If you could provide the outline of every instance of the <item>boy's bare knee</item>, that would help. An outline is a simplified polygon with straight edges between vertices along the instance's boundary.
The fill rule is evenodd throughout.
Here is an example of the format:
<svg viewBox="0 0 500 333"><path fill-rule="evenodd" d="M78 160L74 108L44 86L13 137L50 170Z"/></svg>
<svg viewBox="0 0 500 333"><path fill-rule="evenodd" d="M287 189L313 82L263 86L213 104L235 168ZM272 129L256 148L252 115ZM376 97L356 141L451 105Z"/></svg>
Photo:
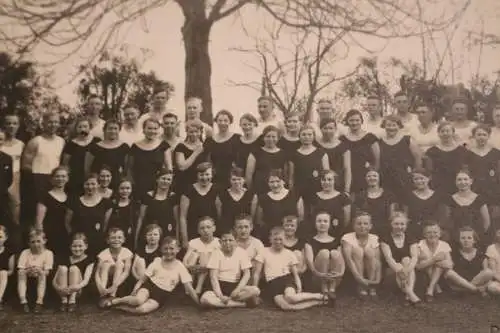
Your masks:
<svg viewBox="0 0 500 333"><path fill-rule="evenodd" d="M78 267L73 265L69 267L69 273L72 274L78 273L80 272Z"/></svg>

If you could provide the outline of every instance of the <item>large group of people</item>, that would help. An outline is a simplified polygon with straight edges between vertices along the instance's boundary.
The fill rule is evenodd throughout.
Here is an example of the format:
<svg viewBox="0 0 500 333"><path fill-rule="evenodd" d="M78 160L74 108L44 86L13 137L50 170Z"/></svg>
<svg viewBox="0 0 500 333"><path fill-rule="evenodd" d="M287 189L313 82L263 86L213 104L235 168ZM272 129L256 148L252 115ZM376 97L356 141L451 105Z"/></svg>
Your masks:
<svg viewBox="0 0 500 333"><path fill-rule="evenodd" d="M102 103L98 96L89 96L84 115L73 122L67 138L58 136L60 121L58 113L43 113L41 134L24 143L17 138L21 120L17 114L4 114L0 135L0 302L20 303L23 312L41 312L47 294L51 291L60 299L60 310L73 312L80 297L94 296L101 306L139 314L150 313L166 303L181 286L196 305L218 308L258 306L266 297L282 310L297 310L323 305L334 306L338 289L344 276L350 276L360 297L376 297L382 279L393 279L409 306L431 301L446 289L489 295L500 295L500 107L492 111L493 126L469 120L467 101L455 99L447 119L435 121L432 106L420 103L410 108L407 96L401 92L394 96L396 111L384 117L378 97L367 97L367 111L349 110L340 121L330 100L319 100L315 120L293 112L283 116L277 113L269 96L258 98L258 115L244 114L239 119L240 134L233 132L234 115L225 109L216 113L213 128L200 120L202 102L196 97L186 100L186 121L166 108L167 91L155 90L151 110L142 116L134 105L124 106L122 120L100 118ZM418 279L424 280L425 294L418 296L414 285ZM6 298L8 286L16 285L17 297Z"/></svg>

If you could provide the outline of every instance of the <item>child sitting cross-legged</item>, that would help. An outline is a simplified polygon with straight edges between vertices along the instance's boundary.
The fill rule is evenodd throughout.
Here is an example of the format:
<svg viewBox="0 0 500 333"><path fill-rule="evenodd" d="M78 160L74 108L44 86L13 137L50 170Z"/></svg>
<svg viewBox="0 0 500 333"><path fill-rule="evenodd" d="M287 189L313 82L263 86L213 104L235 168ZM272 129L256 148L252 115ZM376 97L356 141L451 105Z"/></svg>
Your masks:
<svg viewBox="0 0 500 333"><path fill-rule="evenodd" d="M15 262L15 256L13 252L9 250L9 248L5 246L5 244L8 238L7 230L4 226L0 225L0 312L3 308L3 297L8 283L9 277L13 274L14 270Z"/></svg>
<svg viewBox="0 0 500 333"><path fill-rule="evenodd" d="M33 310L36 314L42 311L45 296L47 283L47 277L53 266L54 259L51 251L45 248L46 241L45 232L35 229L30 231L29 236L29 248L22 251L19 258L17 267L18 269L18 293L23 312L28 313L30 310L26 297L28 280L36 280L37 290L37 296L36 303Z"/></svg>
<svg viewBox="0 0 500 333"><path fill-rule="evenodd" d="M189 241L188 249L183 259L183 263L194 276L196 280L196 294L201 295L208 273L207 264L212 252L220 248L220 242L218 238L214 237L215 227L215 221L210 217L202 217L198 223L198 232L200 237Z"/></svg>
<svg viewBox="0 0 500 333"><path fill-rule="evenodd" d="M106 305L110 307L114 307L123 311L134 314L145 314L153 312L168 301L171 297L172 293L179 283L183 284L186 292L192 299L195 303L199 303L198 297L192 285L192 278L187 269L176 257L180 250L178 242L175 238L167 237L162 241L161 248L162 257L155 259L148 267L145 273L136 284L132 292L129 296L109 300Z"/></svg>
<svg viewBox="0 0 500 333"><path fill-rule="evenodd" d="M123 247L125 240L125 232L118 228L109 228L107 240L109 247L98 254L98 262L95 275L95 283L101 299L100 305L105 306L109 301L108 297L116 297L118 290L130 276L133 254L129 249Z"/></svg>
<svg viewBox="0 0 500 333"><path fill-rule="evenodd" d="M138 249L136 253L134 258L132 267L131 272L133 276L137 281L143 277L147 268L157 257L161 257L160 244L162 237L163 232L160 226L156 224L150 224L145 227L145 238L146 244L142 247Z"/></svg>
<svg viewBox="0 0 500 333"><path fill-rule="evenodd" d="M200 301L202 305L208 307L223 308L252 306L256 304L260 291L258 287L247 285L251 277L251 271L252 265L246 252L241 248L237 246L234 235L230 232L224 232L221 236L221 248L213 252L207 264L210 279L211 289L202 294Z"/></svg>
<svg viewBox="0 0 500 333"><path fill-rule="evenodd" d="M267 295L274 301L277 306L283 310L300 310L328 303L328 297L318 293L310 293L302 291L302 283L297 269L298 261L296 255L291 251L284 247L285 232L282 227L274 227L270 232L270 240L271 246L263 249L260 254L256 257L256 265L253 278L253 284L258 286L262 270L266 281L264 292Z"/></svg>
<svg viewBox="0 0 500 333"><path fill-rule="evenodd" d="M94 266L94 260L85 253L88 247L88 242L86 236L82 233L77 233L72 237L72 242L70 247L71 255L62 259L58 266L52 282L54 288L61 298L61 312L67 311L73 313L76 309L76 297L81 295L82 291L90 282Z"/></svg>

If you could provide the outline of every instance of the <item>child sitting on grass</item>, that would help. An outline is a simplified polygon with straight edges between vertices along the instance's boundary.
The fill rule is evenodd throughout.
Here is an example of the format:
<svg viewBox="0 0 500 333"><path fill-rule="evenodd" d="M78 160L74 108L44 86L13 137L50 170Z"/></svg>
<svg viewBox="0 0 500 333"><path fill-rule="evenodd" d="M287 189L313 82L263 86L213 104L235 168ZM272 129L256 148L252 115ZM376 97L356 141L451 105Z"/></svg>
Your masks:
<svg viewBox="0 0 500 333"><path fill-rule="evenodd" d="M36 280L37 290L37 297L35 305L33 309L33 313L39 313L43 310L44 299L46 292L47 280L50 270L52 270L54 261L53 253L44 247L47 241L44 231L32 229L29 234L29 248L22 251L19 258L17 267L18 269L18 294L23 312L27 313L31 311L27 300L27 286L29 280Z"/></svg>
<svg viewBox="0 0 500 333"><path fill-rule="evenodd" d="M195 278L196 282L196 294L201 295L208 273L207 264L212 253L216 250L220 248L220 242L218 238L214 237L215 227L215 221L210 217L202 217L198 223L198 232L200 237L189 241L188 248L183 260L184 264Z"/></svg>
<svg viewBox="0 0 500 333"><path fill-rule="evenodd" d="M218 308L230 308L252 306L258 302L257 298L261 292L257 286L248 286L251 276L251 271L252 265L246 252L236 245L236 241L232 232L224 232L221 236L221 248L213 252L208 262L207 267L209 271L211 289L202 294L199 302L204 306Z"/></svg>
<svg viewBox="0 0 500 333"><path fill-rule="evenodd" d="M97 258L98 262L95 275L95 282L99 295L105 302L107 297L116 297L118 290L127 280L130 274L132 262L133 254L129 249L123 247L125 240L124 230L116 228L110 228L108 232L107 242L110 247L100 252Z"/></svg>
<svg viewBox="0 0 500 333"><path fill-rule="evenodd" d="M303 292L302 282L299 275L297 268L298 261L294 253L284 247L285 232L282 227L273 227L270 233L270 240L271 246L263 249L256 259L257 264L255 270L253 278L253 283L256 287L259 282L262 270L266 281L264 292L280 309L289 311L306 309L315 306L324 304L328 302L328 298L319 293L311 293Z"/></svg>
<svg viewBox="0 0 500 333"><path fill-rule="evenodd" d="M86 253L88 246L88 242L86 236L82 233L76 233L73 237L70 247L71 255L64 258L59 264L52 282L54 288L61 298L61 312L74 312L76 309L76 304L77 296L81 296L83 289L88 286L91 279L94 266L94 258L89 257Z"/></svg>
<svg viewBox="0 0 500 333"><path fill-rule="evenodd" d="M370 233L372 227L371 216L365 212L359 212L353 221L353 226L354 232L347 233L342 238L342 245L345 261L353 276L357 284L359 296L363 297L369 295L373 297L377 295L376 286L381 282L381 259L378 236Z"/></svg>
<svg viewBox="0 0 500 333"><path fill-rule="evenodd" d="M427 302L433 302L435 293L439 294L443 292L438 283L441 277L453 266L451 256L451 248L447 242L440 240L441 234L441 229L437 222L433 221L428 221L424 223L423 231L424 237L418 244L419 258L416 267L417 270L424 271L427 275L429 279L429 283L426 290L425 298Z"/></svg>
<svg viewBox="0 0 500 333"><path fill-rule="evenodd" d="M234 224L234 232L237 246L245 251L253 267L255 266L255 259L260 252L264 247L263 243L258 239L252 236L251 234L253 230L253 224L251 216L246 214L244 214L237 217Z"/></svg>
<svg viewBox="0 0 500 333"><path fill-rule="evenodd" d="M162 237L163 233L162 229L159 225L155 224L150 224L145 227L145 237L146 245L142 248L139 249L135 255L133 263L131 272L134 277L137 281L141 279L144 275L147 268L157 257L161 257L160 244Z"/></svg>
<svg viewBox="0 0 500 333"><path fill-rule="evenodd" d="M168 301L171 297L172 293L179 283L183 284L186 292L192 299L195 303L199 303L198 297L192 285L192 278L185 266L176 257L180 250L178 242L175 238L167 237L162 241L161 248L162 257L154 259L151 265L149 265L145 273L136 284L130 296L118 298L108 300L105 304L106 307L115 307L123 311L134 314L147 314L153 312Z"/></svg>
<svg viewBox="0 0 500 333"><path fill-rule="evenodd" d="M286 216L283 220L283 228L285 235L283 242L285 248L293 252L297 259L297 270L300 276L307 270L307 266L304 253L305 243L304 239L298 238L296 234L298 227L298 217L292 215Z"/></svg>
<svg viewBox="0 0 500 333"><path fill-rule="evenodd" d="M8 238L7 230L4 226L0 225L0 311L3 310L3 298L8 282L9 277L11 276L14 271L15 261L15 256L5 245Z"/></svg>

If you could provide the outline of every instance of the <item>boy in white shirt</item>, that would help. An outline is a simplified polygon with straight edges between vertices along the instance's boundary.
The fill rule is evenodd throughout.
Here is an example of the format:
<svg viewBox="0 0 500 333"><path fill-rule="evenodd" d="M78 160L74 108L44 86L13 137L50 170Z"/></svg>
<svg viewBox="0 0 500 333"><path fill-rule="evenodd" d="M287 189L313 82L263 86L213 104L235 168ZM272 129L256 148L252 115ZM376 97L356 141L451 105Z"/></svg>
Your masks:
<svg viewBox="0 0 500 333"><path fill-rule="evenodd" d="M255 259L260 252L264 249L263 243L258 239L250 235L252 234L253 228L253 224L252 219L250 215L240 215L235 221L234 227L236 242L238 246L244 250L247 254L249 259L252 264L252 267L255 267Z"/></svg>
<svg viewBox="0 0 500 333"><path fill-rule="evenodd" d="M215 228L215 221L210 217L204 217L199 220L198 225L198 232L200 237L189 241L188 248L183 260L183 263L195 277L197 281L195 292L200 296L208 273L207 266L208 261L212 253L216 250L220 248L220 242L218 238L214 236Z"/></svg>
<svg viewBox="0 0 500 333"><path fill-rule="evenodd" d="M257 263L253 277L253 284L258 286L262 269L266 282L265 291L266 295L273 299L276 305L283 310L300 310L328 303L328 297L324 296L320 293L306 293L302 291L302 283L297 269L298 261L294 253L284 247L285 232L282 227L274 227L270 233L270 239L271 247L264 248L255 259Z"/></svg>
<svg viewBox="0 0 500 333"><path fill-rule="evenodd" d="M245 251L237 246L235 240L234 235L230 232L226 232L221 235L221 248L213 252L208 262L207 266L209 273L212 290L205 292L200 299L201 304L208 307L223 308L244 307L254 305L257 301L260 291L258 287L248 285L251 275L250 271L252 265Z"/></svg>
<svg viewBox="0 0 500 333"><path fill-rule="evenodd" d="M38 313L42 311L47 282L47 277L50 271L53 267L54 260L53 253L44 247L47 241L44 232L39 230L32 230L29 235L29 248L22 251L17 265L18 271L18 293L23 312L28 313L30 310L26 297L27 289L27 283L28 279L35 279L37 284L37 298L36 303L33 309L33 312Z"/></svg>
<svg viewBox="0 0 500 333"><path fill-rule="evenodd" d="M175 238L170 237L166 237L163 241L161 246L162 258L156 258L148 267L144 276L139 279L134 288L130 296L108 300L105 305L108 307L115 306L119 309L134 314L145 314L153 312L168 301L171 297L172 293L180 282L183 284L187 293L195 303L199 303L198 297L192 285L192 278L185 266L176 257L180 250L178 242Z"/></svg>
<svg viewBox="0 0 500 333"><path fill-rule="evenodd" d="M98 254L98 262L95 275L95 283L100 296L103 298L108 297L116 297L117 292L119 287L123 285L130 275L133 257L133 253L128 249L123 247L125 240L125 236L123 230L116 228L110 228L108 232L108 236L107 240L109 247ZM111 278L111 285L108 283Z"/></svg>

